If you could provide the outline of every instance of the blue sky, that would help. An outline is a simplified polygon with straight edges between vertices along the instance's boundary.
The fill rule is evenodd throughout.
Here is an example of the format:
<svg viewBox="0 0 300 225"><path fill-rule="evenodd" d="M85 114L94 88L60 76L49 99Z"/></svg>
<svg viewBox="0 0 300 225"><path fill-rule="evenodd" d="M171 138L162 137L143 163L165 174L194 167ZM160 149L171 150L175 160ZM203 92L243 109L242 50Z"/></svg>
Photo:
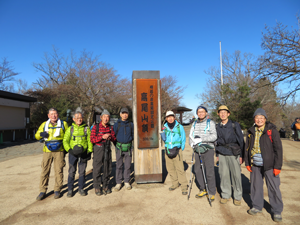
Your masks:
<svg viewBox="0 0 300 225"><path fill-rule="evenodd" d="M253 0L249 1L215 0L208 1L198 0L174 1L138 0L99 1L89 0L84 1L74 0L40 0L0 0L0 58L6 57L20 74L17 78L25 79L29 84L37 80L40 75L32 66L33 62L43 62L42 58L45 52L51 52L53 45L66 55L72 50L79 54L84 49L97 55L101 55L101 60L108 63L116 69L118 74L131 80L132 70L160 70L161 77L168 75L176 76L179 84L187 87L184 93L183 103L194 110L200 103L195 96L202 91L208 77L203 71L212 66L219 66L219 41L222 41L222 51L232 53L236 50L252 53L257 56L263 53L261 49L261 39L265 24L272 27L279 21L286 25L297 27L296 15L300 13L300 0Z"/></svg>

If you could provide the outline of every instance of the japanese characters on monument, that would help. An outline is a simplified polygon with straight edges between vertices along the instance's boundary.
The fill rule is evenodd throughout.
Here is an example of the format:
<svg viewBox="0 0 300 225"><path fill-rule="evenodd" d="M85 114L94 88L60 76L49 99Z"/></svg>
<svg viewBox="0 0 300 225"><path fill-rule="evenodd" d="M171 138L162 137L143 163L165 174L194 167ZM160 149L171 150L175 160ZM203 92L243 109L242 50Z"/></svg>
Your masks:
<svg viewBox="0 0 300 225"><path fill-rule="evenodd" d="M157 79L137 79L137 109L138 135L138 148L157 148L159 144L158 141L158 110L157 112L158 106Z"/></svg>

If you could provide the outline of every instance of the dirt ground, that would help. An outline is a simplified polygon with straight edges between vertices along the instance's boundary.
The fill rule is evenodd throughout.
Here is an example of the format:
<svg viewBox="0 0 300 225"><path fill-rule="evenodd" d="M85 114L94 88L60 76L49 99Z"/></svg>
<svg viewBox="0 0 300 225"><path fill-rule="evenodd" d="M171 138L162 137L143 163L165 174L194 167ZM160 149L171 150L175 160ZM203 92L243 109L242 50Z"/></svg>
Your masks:
<svg viewBox="0 0 300 225"><path fill-rule="evenodd" d="M198 199L194 197L199 191L197 185L193 183L190 199L182 195L180 188L170 192L167 188L172 185L164 165L163 174L164 183L144 184L135 184L133 172L132 175L133 189L129 191L123 188L119 191L105 196L96 196L93 189L92 170L92 161L88 162L86 181L87 196L83 197L77 193L71 198L66 197L67 189L68 161L66 156L67 165L64 169L64 185L61 198L56 200L53 197L54 171L51 171L47 197L41 201L35 200L39 192L39 182L41 169L42 151L42 144L38 142L23 142L10 145L0 146L0 191L0 224L93 224L97 223L106 224L219 224L274 224L271 215L271 208L268 202L267 191L265 186L265 205L262 214L255 216L248 215L247 210L251 207L249 174L243 163L241 167L242 171L243 197L241 206L234 206L231 200L225 205L219 204L220 196L218 167L215 168L218 191L211 208L206 198ZM284 151L284 161L281 175L281 190L284 204L283 219L282 224L300 224L300 142L296 142L286 139L282 139ZM192 151L191 147L187 146L183 153L187 179L190 179ZM110 187L114 187L115 155L113 149L113 170ZM189 127L184 127L188 132Z"/></svg>

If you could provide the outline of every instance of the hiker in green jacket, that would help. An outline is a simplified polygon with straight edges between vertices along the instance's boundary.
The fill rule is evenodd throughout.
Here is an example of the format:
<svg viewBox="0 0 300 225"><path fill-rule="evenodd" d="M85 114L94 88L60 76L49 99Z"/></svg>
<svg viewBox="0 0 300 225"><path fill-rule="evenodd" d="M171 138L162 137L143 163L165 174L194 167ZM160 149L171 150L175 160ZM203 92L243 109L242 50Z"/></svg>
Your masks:
<svg viewBox="0 0 300 225"><path fill-rule="evenodd" d="M63 144L66 151L69 152L69 165L68 186L68 190L67 197L73 197L73 188L75 175L76 173L77 165L78 163L78 170L79 174L78 187L79 185L78 191L81 196L86 196L86 192L84 191L85 179L85 174L88 160L91 159L91 154L93 147L93 145L90 140L90 136L91 132L88 126L83 123L83 114L81 110L77 109L73 115L73 122L72 126L68 128L66 132L63 140Z"/></svg>

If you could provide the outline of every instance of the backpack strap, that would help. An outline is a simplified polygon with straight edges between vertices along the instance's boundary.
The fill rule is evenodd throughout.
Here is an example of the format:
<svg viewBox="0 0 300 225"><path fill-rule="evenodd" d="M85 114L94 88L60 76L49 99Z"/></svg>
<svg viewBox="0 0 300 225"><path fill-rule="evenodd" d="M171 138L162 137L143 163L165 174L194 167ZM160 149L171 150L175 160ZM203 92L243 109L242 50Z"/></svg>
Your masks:
<svg viewBox="0 0 300 225"><path fill-rule="evenodd" d="M235 122L232 121L232 127L234 131L234 132L236 136L236 127Z"/></svg>
<svg viewBox="0 0 300 225"><path fill-rule="evenodd" d="M96 132L95 136L97 136L99 132L99 123L95 124L96 128Z"/></svg>
<svg viewBox="0 0 300 225"><path fill-rule="evenodd" d="M271 130L267 130L267 135L268 135L271 142L273 143L272 136L272 130L270 129Z"/></svg>
<svg viewBox="0 0 300 225"><path fill-rule="evenodd" d="M118 126L116 132L115 130L115 135L116 137L118 133L121 126L121 122L119 120L118 122ZM126 128L125 127L125 129L126 129Z"/></svg>
<svg viewBox="0 0 300 225"><path fill-rule="evenodd" d="M204 130L205 135L207 130L207 128L209 132L210 128L210 119L207 119L206 126Z"/></svg>

